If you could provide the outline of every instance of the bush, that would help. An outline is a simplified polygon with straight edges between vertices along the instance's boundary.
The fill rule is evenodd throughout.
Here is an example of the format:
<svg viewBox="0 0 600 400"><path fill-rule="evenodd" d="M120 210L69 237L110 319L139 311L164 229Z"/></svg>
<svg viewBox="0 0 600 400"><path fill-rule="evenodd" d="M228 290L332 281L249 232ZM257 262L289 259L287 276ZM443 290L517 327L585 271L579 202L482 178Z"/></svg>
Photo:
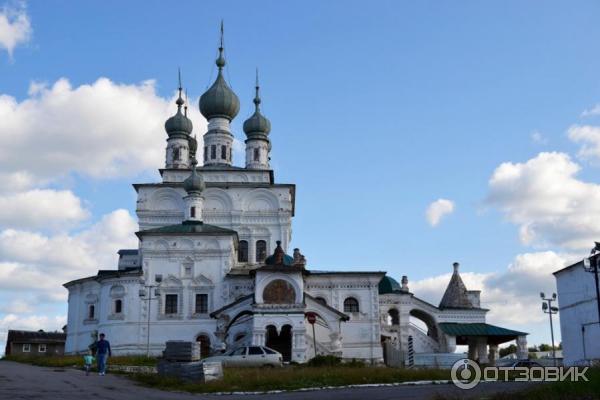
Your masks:
<svg viewBox="0 0 600 400"><path fill-rule="evenodd" d="M306 365L312 367L334 366L338 366L341 362L341 358L335 356L329 355L317 355L317 356L311 359Z"/></svg>

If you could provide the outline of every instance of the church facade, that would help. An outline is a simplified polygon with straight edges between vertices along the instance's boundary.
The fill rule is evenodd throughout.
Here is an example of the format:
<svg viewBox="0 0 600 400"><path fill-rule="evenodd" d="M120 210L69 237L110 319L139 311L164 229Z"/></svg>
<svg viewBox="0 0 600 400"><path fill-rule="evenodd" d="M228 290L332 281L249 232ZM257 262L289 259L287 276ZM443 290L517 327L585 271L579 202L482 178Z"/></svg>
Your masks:
<svg viewBox="0 0 600 400"><path fill-rule="evenodd" d="M317 354L335 355L347 359L359 359L375 363L430 364L452 357L457 345L468 344L470 356L483 362L493 357L499 343L518 338L520 347L526 346L523 333L485 324L486 309L479 307L479 292L467 290L460 277L457 264L441 304L435 307L410 293L406 276L400 284L382 271L323 271L312 269L298 248L288 254L295 208L295 185L276 182L270 166L270 121L261 113L259 87L256 82L255 112L243 125L246 149L245 168L234 166L232 149L234 136L230 124L239 112L239 100L222 76L225 60L221 45L217 61L218 73L215 83L200 97L199 108L208 123L201 149L192 133L193 127L179 89L176 114L165 122L167 137L165 168L160 169L162 182L133 184L137 194L138 248L120 250L118 267L66 283L69 294L66 353L86 352L101 331L110 339L114 354L160 354L167 340L200 341L202 357L244 345L265 345L281 352L285 361L305 362Z"/></svg>

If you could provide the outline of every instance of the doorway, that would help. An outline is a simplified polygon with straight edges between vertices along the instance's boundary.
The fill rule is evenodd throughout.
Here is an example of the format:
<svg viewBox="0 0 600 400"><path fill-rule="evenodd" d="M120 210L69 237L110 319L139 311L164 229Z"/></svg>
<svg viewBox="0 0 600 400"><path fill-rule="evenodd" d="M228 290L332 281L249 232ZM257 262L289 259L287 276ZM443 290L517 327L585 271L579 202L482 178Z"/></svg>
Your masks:
<svg viewBox="0 0 600 400"><path fill-rule="evenodd" d="M276 327L272 325L268 325L266 329L266 341L265 345L270 348L277 351L282 354L283 361L287 362L291 361L292 343L292 326L285 324L281 329L281 331L278 335Z"/></svg>
<svg viewBox="0 0 600 400"><path fill-rule="evenodd" d="M197 335L196 341L200 343L200 354L201 358L205 358L209 356L210 356L210 338L206 335L202 334L198 336Z"/></svg>

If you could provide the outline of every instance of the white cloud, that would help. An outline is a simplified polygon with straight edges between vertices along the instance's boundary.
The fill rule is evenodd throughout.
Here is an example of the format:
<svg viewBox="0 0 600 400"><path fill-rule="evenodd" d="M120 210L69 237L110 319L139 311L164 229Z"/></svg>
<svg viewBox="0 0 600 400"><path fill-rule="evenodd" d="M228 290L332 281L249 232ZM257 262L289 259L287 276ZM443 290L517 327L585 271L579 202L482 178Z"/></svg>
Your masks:
<svg viewBox="0 0 600 400"><path fill-rule="evenodd" d="M27 15L24 3L20 3L18 7L4 6L0 11L0 47L6 50L11 58L15 47L21 44L28 42L32 34L32 30L28 15Z"/></svg>
<svg viewBox="0 0 600 400"><path fill-rule="evenodd" d="M540 145L547 144L547 138L540 132L536 130L537 131L532 132L531 136L531 140L535 143Z"/></svg>
<svg viewBox="0 0 600 400"><path fill-rule="evenodd" d="M481 290L481 307L490 309L487 319L489 323L518 328L533 323L545 322L547 316L541 312L541 304L539 300L539 292L551 293L556 291L555 281L552 273L570 263L575 261L575 257L568 254L560 254L550 251L544 252L518 254L507 269L501 272L475 273L462 271L461 276L468 290ZM411 282L410 289L416 296L437 305L441 298L451 277L451 273Z"/></svg>
<svg viewBox="0 0 600 400"><path fill-rule="evenodd" d="M438 199L429 205L426 211L426 217L429 224L433 227L437 226L441 221L443 217L452 213L455 207L453 202L449 200L445 199Z"/></svg>
<svg viewBox="0 0 600 400"><path fill-rule="evenodd" d="M0 226L5 226L25 228L47 228L71 226L86 219L89 215L88 211L83 209L79 198L70 191L64 190L59 191L48 189L41 190L37 189L19 193L0 195Z"/></svg>
<svg viewBox="0 0 600 400"><path fill-rule="evenodd" d="M165 99L157 95L154 81L146 81L136 85L118 84L106 78L101 78L91 84L72 87L68 80L63 78L57 81L51 86L35 83L31 84L29 97L20 102L8 95L0 95L0 176L9 176L23 188L47 183L74 173L100 178L128 176L164 165L165 132L164 121L176 112L174 99ZM202 135L205 131L206 122L195 107L190 107L189 115L194 124L194 130L202 146Z"/></svg>
<svg viewBox="0 0 600 400"><path fill-rule="evenodd" d="M489 192L485 202L501 210L509 221L519 226L520 239L523 244L543 247L553 245L571 249L589 249L600 235L600 185L582 181L575 178L581 167L571 160L567 154L554 152L550 153L543 152L524 163L516 163L506 162L497 167L489 181Z"/></svg>
<svg viewBox="0 0 600 400"><path fill-rule="evenodd" d="M600 104L597 104L590 109L588 109L584 110L581 114L581 117L588 117L600 115Z"/></svg>
<svg viewBox="0 0 600 400"><path fill-rule="evenodd" d="M578 156L587 160L600 161L600 126L580 125L574 125L569 128L567 133L570 140L576 143L580 143L581 147L578 152Z"/></svg>
<svg viewBox="0 0 600 400"><path fill-rule="evenodd" d="M74 235L61 234L46 236L39 233L9 229L0 232L0 289L6 293L10 291L15 293L12 298L16 300L34 298L47 301L65 301L67 292L61 285L68 281L96 274L98 268L115 269L118 257L116 251L122 248L137 248L137 242L134 233L137 229L137 224L126 210L117 210L106 215L97 223L88 229Z"/></svg>

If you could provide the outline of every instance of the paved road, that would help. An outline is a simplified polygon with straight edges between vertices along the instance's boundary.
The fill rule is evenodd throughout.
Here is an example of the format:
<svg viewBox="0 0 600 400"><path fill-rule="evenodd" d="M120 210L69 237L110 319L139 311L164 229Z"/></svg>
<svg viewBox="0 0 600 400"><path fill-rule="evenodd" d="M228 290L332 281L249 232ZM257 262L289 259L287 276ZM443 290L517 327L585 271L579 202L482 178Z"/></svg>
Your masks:
<svg viewBox="0 0 600 400"><path fill-rule="evenodd" d="M241 400L275 399L290 400L312 399L341 400L386 400L431 399L437 394L451 395L476 398L486 394L524 389L530 383L485 383L470 391L463 391L451 385L433 385L390 387L374 387L326 390L305 392L291 392L275 394L218 396L212 395L197 395L185 393L163 391L142 387L123 377L110 374L102 377L95 374L86 377L83 371L68 369L58 369L38 367L0 360L0 400L32 399L47 400L79 400L83 399L116 400L140 399L145 400Z"/></svg>

